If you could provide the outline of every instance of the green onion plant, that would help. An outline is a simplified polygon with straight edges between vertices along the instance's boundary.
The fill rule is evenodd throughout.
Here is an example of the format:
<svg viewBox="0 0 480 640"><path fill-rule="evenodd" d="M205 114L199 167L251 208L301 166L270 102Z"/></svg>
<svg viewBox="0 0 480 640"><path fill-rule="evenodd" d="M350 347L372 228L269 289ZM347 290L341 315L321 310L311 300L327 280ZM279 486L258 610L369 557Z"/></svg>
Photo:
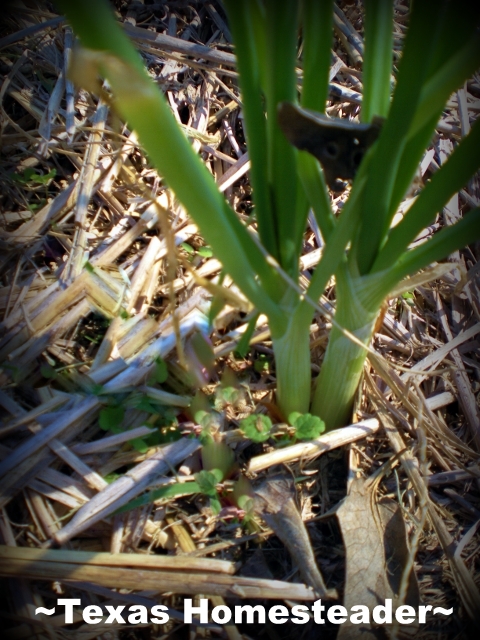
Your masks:
<svg viewBox="0 0 480 640"><path fill-rule="evenodd" d="M480 122L460 141L446 163L432 176L400 223L392 229L391 222L414 177L448 99L480 66L479 4L464 0L414 0L399 66L393 66L393 1L365 0L365 38L361 121L369 123L375 115L385 119L379 138L364 157L340 216L334 217L322 169L312 156L291 146L278 126L277 108L280 101L297 102L303 107L323 113L326 105L332 41L333 0L224 0L224 5L234 41L249 155L258 237L242 223L218 189L212 177L177 124L161 91L152 83L135 48L118 25L106 0L57 0L83 46L75 74L88 89L99 87L97 77L107 78L117 113L135 130L153 165L191 216L226 271L258 311L268 317L275 355L278 403L285 416L293 412L318 414L330 429L348 422L377 315L387 295L401 280L480 237L480 208L470 211L456 225L445 227L427 242L411 250L409 245L480 166ZM317 303L332 275L336 283L336 313L321 371L312 396L309 330ZM298 291L299 263L308 212L312 208L325 242L321 259L303 296ZM301 91L299 81L296 67L301 66ZM297 59L299 43L302 47L301 60Z"/></svg>

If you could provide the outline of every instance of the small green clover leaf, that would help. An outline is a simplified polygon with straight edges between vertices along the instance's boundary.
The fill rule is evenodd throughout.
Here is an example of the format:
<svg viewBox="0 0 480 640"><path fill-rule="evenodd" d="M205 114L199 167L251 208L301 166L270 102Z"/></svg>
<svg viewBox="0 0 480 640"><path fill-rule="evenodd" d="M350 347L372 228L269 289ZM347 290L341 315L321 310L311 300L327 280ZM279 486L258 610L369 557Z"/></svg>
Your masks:
<svg viewBox="0 0 480 640"><path fill-rule="evenodd" d="M222 481L223 477L222 472L218 469L213 469L209 471L203 470L195 474L195 479L202 493L210 497L217 497L217 487L218 483Z"/></svg>
<svg viewBox="0 0 480 640"><path fill-rule="evenodd" d="M244 396L244 390L231 386L226 387L221 387L217 390L216 394L215 403L215 407L217 410L221 410L228 406L235 406Z"/></svg>
<svg viewBox="0 0 480 640"><path fill-rule="evenodd" d="M247 417L240 422L240 428L248 439L254 442L258 443L266 441L270 436L273 425L269 417L262 414L255 414Z"/></svg>
<svg viewBox="0 0 480 640"><path fill-rule="evenodd" d="M124 411L123 407L119 406L108 406L100 411L99 420L99 424L101 429L105 431L111 431L114 433L118 433L121 431L120 426L123 420L124 416Z"/></svg>
<svg viewBox="0 0 480 640"><path fill-rule="evenodd" d="M301 414L297 412L293 412L289 417L289 422L295 429L295 437L299 440L311 440L316 438L325 431L325 424L318 416L314 416L310 414Z"/></svg>
<svg viewBox="0 0 480 640"><path fill-rule="evenodd" d="M296 421L300 418L303 414L299 412L293 412L289 414L288 418L288 422L291 426L295 426Z"/></svg>

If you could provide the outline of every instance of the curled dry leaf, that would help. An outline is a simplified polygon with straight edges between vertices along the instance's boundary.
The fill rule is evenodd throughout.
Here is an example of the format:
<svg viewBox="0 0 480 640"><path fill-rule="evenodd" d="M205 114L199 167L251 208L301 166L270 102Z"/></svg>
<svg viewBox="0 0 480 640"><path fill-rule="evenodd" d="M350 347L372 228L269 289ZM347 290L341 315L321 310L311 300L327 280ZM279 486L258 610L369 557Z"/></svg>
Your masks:
<svg viewBox="0 0 480 640"><path fill-rule="evenodd" d="M322 576L318 568L305 525L296 507L293 481L285 475L276 475L267 479L254 489L255 510L286 546L305 583L313 588L320 598L336 598L336 593L332 590L327 590Z"/></svg>
<svg viewBox="0 0 480 640"><path fill-rule="evenodd" d="M345 546L346 556L346 574L344 600L344 605L348 610L355 605L366 605L371 612L376 605L384 605L387 598L392 599L393 609L400 604L407 604L417 607L419 603L418 585L414 573L410 574L405 603L400 603L396 601L403 575L403 570L409 556L403 517L398 505L392 500L384 498L378 501L376 492L368 488L367 482L361 478L355 478L351 484L349 494L336 511ZM371 622L353 626L348 622L341 626L338 635L339 640L355 639L370 640L378 636Z"/></svg>

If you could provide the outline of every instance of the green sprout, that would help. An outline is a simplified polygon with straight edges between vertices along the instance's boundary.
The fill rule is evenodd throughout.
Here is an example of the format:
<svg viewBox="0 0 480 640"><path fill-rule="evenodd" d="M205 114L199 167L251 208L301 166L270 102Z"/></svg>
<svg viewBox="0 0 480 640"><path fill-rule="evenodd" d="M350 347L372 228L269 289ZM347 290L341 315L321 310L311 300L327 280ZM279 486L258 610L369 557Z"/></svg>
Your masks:
<svg viewBox="0 0 480 640"><path fill-rule="evenodd" d="M268 416L261 414L252 414L240 422L240 427L246 438L250 439L252 442L259 443L263 442L270 438L273 426L271 420Z"/></svg>
<svg viewBox="0 0 480 640"><path fill-rule="evenodd" d="M310 414L301 414L297 412L293 412L289 417L289 422L295 429L295 433L294 438L301 441L310 440L317 438L325 431L325 424L318 416L314 416Z"/></svg>

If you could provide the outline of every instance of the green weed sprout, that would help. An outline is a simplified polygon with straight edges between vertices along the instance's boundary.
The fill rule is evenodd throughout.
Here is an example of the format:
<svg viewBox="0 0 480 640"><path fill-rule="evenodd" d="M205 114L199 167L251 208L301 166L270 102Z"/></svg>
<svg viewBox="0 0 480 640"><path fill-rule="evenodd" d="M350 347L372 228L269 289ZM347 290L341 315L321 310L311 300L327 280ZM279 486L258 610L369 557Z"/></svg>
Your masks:
<svg viewBox="0 0 480 640"><path fill-rule="evenodd" d="M252 414L240 422L240 428L245 436L247 438L253 442L256 443L264 442L270 438L273 426L269 417L262 414Z"/></svg>

